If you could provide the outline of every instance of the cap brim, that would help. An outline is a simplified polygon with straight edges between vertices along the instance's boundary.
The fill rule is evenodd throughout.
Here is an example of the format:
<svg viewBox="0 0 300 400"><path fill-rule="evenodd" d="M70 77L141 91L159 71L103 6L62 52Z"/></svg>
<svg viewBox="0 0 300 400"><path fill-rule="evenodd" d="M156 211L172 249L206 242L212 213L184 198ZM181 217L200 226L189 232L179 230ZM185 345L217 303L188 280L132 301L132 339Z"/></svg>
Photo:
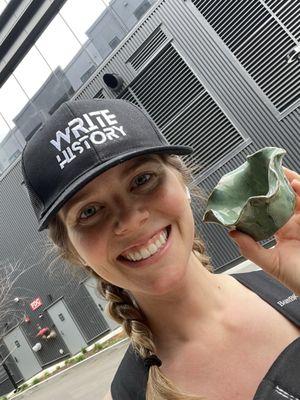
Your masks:
<svg viewBox="0 0 300 400"><path fill-rule="evenodd" d="M41 217L38 230L41 231L47 228L48 224L51 219L69 199L91 180L100 174L113 167L123 162L138 156L146 154L158 154L162 153L166 154L185 155L190 155L194 150L188 146L183 146L169 145L167 146L159 146L148 148L141 148L138 150L121 154L110 160L87 171L80 176L65 189L64 191L44 213Z"/></svg>

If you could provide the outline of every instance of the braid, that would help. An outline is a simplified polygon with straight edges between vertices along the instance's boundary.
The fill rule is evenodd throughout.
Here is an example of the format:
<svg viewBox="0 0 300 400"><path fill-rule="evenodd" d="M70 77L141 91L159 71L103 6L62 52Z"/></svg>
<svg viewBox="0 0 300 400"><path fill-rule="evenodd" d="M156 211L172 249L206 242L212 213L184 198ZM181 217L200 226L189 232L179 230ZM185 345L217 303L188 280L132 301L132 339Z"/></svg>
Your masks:
<svg viewBox="0 0 300 400"><path fill-rule="evenodd" d="M99 286L99 290L104 296L108 302L107 308L109 313L114 320L123 325L124 330L130 338L133 347L143 359L156 353L156 349L153 341L153 337L151 331L147 325L146 318L127 291L117 286L111 284L103 279L98 277ZM161 371L158 366L152 365L149 370L146 398L148 400L203 400L202 397L185 394L179 391L176 387Z"/></svg>
<svg viewBox="0 0 300 400"><path fill-rule="evenodd" d="M100 290L108 302L107 307L108 312L114 320L123 325L123 327L126 333L130 338L133 346L141 356L143 358L155 353L156 350L153 341L152 334L146 323L146 319L143 313L134 303L132 298L127 291L117 286L113 285L98 277L99 280Z"/></svg>

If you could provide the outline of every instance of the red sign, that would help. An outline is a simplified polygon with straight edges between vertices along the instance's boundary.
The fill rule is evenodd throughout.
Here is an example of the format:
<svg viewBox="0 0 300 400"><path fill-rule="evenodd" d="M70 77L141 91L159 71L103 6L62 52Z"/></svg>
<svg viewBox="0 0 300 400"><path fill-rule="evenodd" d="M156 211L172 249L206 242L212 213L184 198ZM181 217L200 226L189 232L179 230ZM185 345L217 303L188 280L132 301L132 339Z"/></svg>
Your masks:
<svg viewBox="0 0 300 400"><path fill-rule="evenodd" d="M42 306L42 301L40 297L37 297L37 298L33 300L30 304L30 306L32 310L33 311L34 311L40 307Z"/></svg>

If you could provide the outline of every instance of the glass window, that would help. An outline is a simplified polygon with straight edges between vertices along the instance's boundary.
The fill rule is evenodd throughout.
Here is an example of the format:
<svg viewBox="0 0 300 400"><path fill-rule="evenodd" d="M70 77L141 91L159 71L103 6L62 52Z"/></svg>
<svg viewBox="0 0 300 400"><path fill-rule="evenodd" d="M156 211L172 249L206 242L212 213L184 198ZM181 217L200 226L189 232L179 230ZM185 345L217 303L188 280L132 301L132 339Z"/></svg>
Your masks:
<svg viewBox="0 0 300 400"><path fill-rule="evenodd" d="M69 27L74 33L81 44L85 43L88 38L86 32L89 28L96 20L100 16L107 6L103 1L99 0L89 0L86 4L88 6L82 6L78 0L68 0L65 4L60 11L61 16ZM80 15L80 18L77 17Z"/></svg>
<svg viewBox="0 0 300 400"><path fill-rule="evenodd" d="M113 51L137 22L137 20L156 0L132 0L124 1L90 0L86 2L81 2L77 0L67 0L66 2L17 67L14 73L0 89L0 174L19 155L25 143L40 127L46 118L56 110L61 103L72 97L79 88L86 82L96 69L99 64ZM0 14L4 9L9 0L0 0ZM16 9L15 19L19 16Z"/></svg>
<svg viewBox="0 0 300 400"><path fill-rule="evenodd" d="M7 4L6 3L4 0L0 0L0 14L3 12Z"/></svg>
<svg viewBox="0 0 300 400"><path fill-rule="evenodd" d="M6 121L1 113L0 114L0 142L1 142L10 130L10 127Z"/></svg>
<svg viewBox="0 0 300 400"><path fill-rule="evenodd" d="M25 144L25 140L31 136L41 125L44 119L43 110L43 106L39 100L40 93L40 89L50 77L52 73L50 68L34 46L27 54L14 72L0 89L0 111L2 118L0 137L0 164L1 172L11 164L20 154ZM5 121L6 129L2 128Z"/></svg>
<svg viewBox="0 0 300 400"><path fill-rule="evenodd" d="M101 64L102 58L94 45L90 39L85 33L98 16L105 8L100 0L88 0L89 7L87 7L81 2L73 0L68 0L58 14L36 43L37 47L53 71L58 68L60 73L64 76L65 85L68 93L70 89L73 94L83 83L81 77L88 78L97 65Z"/></svg>
<svg viewBox="0 0 300 400"><path fill-rule="evenodd" d="M100 0L89 0L88 7L82 5L82 3L77 0L68 0L60 11L60 16L81 48L80 49L64 69L66 75L70 81L75 92L90 76L103 59L93 42L87 33L88 29L93 25L98 18L106 9L106 5Z"/></svg>
<svg viewBox="0 0 300 400"><path fill-rule="evenodd" d="M45 59L52 70L54 70L58 67L64 69L72 59L81 47L80 43L75 37L72 32L68 27L63 20L60 15L57 15L46 29L40 38L37 40L36 45L38 49Z"/></svg>
<svg viewBox="0 0 300 400"><path fill-rule="evenodd" d="M34 95L47 79L52 72L49 66L38 51L36 47L33 47L27 54L25 57L15 70L14 75L20 84L27 95L27 100Z"/></svg>
<svg viewBox="0 0 300 400"><path fill-rule="evenodd" d="M111 48L112 49L116 48L120 42L120 40L116 35L109 43L109 44Z"/></svg>
<svg viewBox="0 0 300 400"><path fill-rule="evenodd" d="M17 81L14 76L10 76L10 77L0 89L0 112L4 121L5 119L5 123L11 130L15 125L14 118L17 112L21 110L28 101L28 96L24 92ZM0 142L7 132L3 134L1 129L0 136Z"/></svg>
<svg viewBox="0 0 300 400"><path fill-rule="evenodd" d="M22 115L23 111L29 108L28 105L31 106L30 99L27 94L21 86L20 82L12 75L0 89L0 166L0 174L19 156L25 143L25 138L24 134L26 131L25 127L20 130L18 126L18 116Z"/></svg>
<svg viewBox="0 0 300 400"><path fill-rule="evenodd" d="M151 6L150 2L146 0L144 0L136 9L134 12L134 16L135 15L137 19L140 19L146 12Z"/></svg>

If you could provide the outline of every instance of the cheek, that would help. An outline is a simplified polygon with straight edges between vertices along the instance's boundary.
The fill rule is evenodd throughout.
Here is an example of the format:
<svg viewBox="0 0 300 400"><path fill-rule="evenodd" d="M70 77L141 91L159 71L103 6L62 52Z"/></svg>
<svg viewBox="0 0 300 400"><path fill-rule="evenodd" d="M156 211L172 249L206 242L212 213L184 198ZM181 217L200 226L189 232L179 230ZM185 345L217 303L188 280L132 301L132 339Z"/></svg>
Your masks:
<svg viewBox="0 0 300 400"><path fill-rule="evenodd" d="M106 236L104 232L99 233L100 229L95 228L95 231L90 229L83 233L77 233L69 236L72 243L80 256L93 271L102 278L115 285L123 287L124 285L124 278L110 260L109 253L110 255L109 248L110 238Z"/></svg>
<svg viewBox="0 0 300 400"><path fill-rule="evenodd" d="M109 264L107 248L103 239L103 237L100 241L99 236L86 235L82 238L77 237L73 244L80 256L93 271L98 275L104 279L112 283L115 283L113 278L114 272L113 268Z"/></svg>
<svg viewBox="0 0 300 400"><path fill-rule="evenodd" d="M174 181L167 185L165 190L162 191L161 195L158 196L164 206L165 210L171 215L171 214L175 217L185 219L186 223L190 223L193 228L194 221L189 201L186 194L185 190L180 183Z"/></svg>
<svg viewBox="0 0 300 400"><path fill-rule="evenodd" d="M95 263L96 259L99 263L104 262L106 251L105 239L102 236L100 241L100 235L95 235L86 232L81 234L77 232L69 235L70 240L76 250L80 256L88 265L92 267Z"/></svg>
<svg viewBox="0 0 300 400"><path fill-rule="evenodd" d="M193 245L195 228L194 225L194 219L189 199L187 197L185 189L182 186L177 180L174 180L170 182L170 184L165 186L165 187L157 197L158 197L161 205L163 205L163 210L173 222L178 223L180 233L184 236L187 249L191 250Z"/></svg>

